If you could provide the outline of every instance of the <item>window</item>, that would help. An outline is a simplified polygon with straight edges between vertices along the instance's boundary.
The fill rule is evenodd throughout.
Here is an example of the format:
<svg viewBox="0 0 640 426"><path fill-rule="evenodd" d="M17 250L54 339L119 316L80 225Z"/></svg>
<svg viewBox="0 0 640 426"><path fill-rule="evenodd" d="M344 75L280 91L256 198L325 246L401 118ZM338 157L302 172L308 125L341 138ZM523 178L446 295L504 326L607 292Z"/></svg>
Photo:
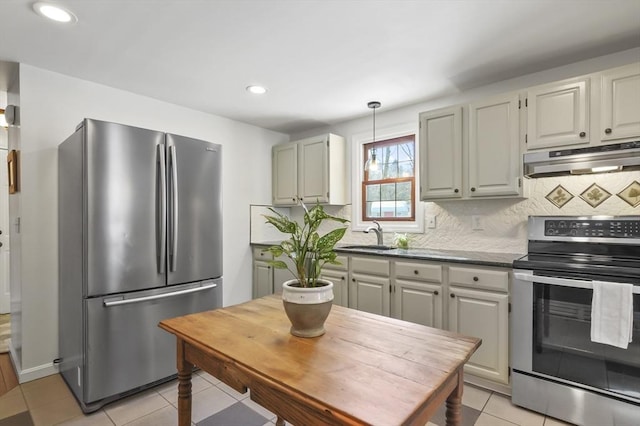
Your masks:
<svg viewBox="0 0 640 426"><path fill-rule="evenodd" d="M365 169L362 184L362 221L376 220L391 221L414 221L416 216L415 195L415 134L369 143L363 144L363 158L368 165Z"/></svg>

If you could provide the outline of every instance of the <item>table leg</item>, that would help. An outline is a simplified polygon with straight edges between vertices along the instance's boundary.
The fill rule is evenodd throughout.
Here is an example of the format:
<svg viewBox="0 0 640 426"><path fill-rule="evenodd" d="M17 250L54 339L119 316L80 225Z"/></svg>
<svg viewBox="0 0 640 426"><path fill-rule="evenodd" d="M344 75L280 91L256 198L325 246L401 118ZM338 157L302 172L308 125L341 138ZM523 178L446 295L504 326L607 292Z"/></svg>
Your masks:
<svg viewBox="0 0 640 426"><path fill-rule="evenodd" d="M285 426L285 420L282 418L278 416L276 422L276 426Z"/></svg>
<svg viewBox="0 0 640 426"><path fill-rule="evenodd" d="M461 406L463 390L463 371L461 367L458 372L458 383L456 387L446 400L446 426L458 426L462 424L462 419Z"/></svg>
<svg viewBox="0 0 640 426"><path fill-rule="evenodd" d="M177 345L177 357L178 379L178 426L191 426L191 408L192 402L191 393L192 385L191 381L193 365L185 361L184 356L184 348L185 342L179 339Z"/></svg>

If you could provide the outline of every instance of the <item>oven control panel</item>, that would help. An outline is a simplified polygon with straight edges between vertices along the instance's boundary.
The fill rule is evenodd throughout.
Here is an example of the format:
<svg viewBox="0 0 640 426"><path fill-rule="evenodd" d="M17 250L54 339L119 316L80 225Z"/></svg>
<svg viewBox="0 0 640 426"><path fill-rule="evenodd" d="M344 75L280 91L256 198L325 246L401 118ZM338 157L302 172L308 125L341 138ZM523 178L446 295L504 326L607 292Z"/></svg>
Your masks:
<svg viewBox="0 0 640 426"><path fill-rule="evenodd" d="M591 220L569 219L546 219L544 222L544 236L576 237L629 238L640 238L640 220Z"/></svg>

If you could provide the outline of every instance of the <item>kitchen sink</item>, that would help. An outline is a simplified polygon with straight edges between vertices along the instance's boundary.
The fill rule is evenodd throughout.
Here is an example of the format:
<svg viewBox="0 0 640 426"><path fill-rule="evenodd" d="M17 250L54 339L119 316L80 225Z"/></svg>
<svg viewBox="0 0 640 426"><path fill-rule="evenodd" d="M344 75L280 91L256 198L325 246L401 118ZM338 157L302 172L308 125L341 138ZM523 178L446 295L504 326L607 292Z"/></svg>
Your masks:
<svg viewBox="0 0 640 426"><path fill-rule="evenodd" d="M391 250L395 248L395 247L383 245L350 245L341 247L338 248L347 249L351 249L370 250Z"/></svg>

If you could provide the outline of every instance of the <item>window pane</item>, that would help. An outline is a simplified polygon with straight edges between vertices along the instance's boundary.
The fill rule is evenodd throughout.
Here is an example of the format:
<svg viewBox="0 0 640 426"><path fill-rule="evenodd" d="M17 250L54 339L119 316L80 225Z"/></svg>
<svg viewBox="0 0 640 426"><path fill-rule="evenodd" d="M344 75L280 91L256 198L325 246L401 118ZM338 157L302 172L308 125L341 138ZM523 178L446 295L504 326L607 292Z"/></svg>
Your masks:
<svg viewBox="0 0 640 426"><path fill-rule="evenodd" d="M399 173L399 177L409 177L414 175L414 170L413 163L408 161L406 161L398 163Z"/></svg>
<svg viewBox="0 0 640 426"><path fill-rule="evenodd" d="M366 188L366 201L379 201L380 199L380 185L374 185L367 185Z"/></svg>
<svg viewBox="0 0 640 426"><path fill-rule="evenodd" d="M381 217L380 214L381 209L380 204L381 203L377 201L375 202L367 202L366 204L366 208L367 212L366 213L367 217Z"/></svg>
<svg viewBox="0 0 640 426"><path fill-rule="evenodd" d="M413 161L415 156L414 149L414 144L412 143L405 143L398 146L398 161Z"/></svg>
<svg viewBox="0 0 640 426"><path fill-rule="evenodd" d="M411 204L410 200L408 201L397 201L396 204L396 217L410 217L411 215Z"/></svg>
<svg viewBox="0 0 640 426"><path fill-rule="evenodd" d="M395 188L396 184L394 183L390 183L392 184L385 184L381 185L380 198L383 201L395 201L396 197L395 196L396 189Z"/></svg>
<svg viewBox="0 0 640 426"><path fill-rule="evenodd" d="M383 179L383 169L380 164L379 162L377 170L369 170L368 179L370 181Z"/></svg>
<svg viewBox="0 0 640 426"><path fill-rule="evenodd" d="M411 197L411 186L412 188L411 182L401 182L397 184L396 189L396 199L399 200L408 200L410 205Z"/></svg>

